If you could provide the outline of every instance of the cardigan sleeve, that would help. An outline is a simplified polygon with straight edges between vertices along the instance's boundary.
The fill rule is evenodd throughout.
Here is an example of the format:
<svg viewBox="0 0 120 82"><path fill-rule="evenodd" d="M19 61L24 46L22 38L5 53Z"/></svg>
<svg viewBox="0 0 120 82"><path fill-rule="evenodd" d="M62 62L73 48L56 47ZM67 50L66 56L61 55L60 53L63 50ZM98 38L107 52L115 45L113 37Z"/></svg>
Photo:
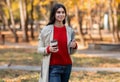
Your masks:
<svg viewBox="0 0 120 82"><path fill-rule="evenodd" d="M70 48L70 54L74 54L77 50L77 42L76 44L76 48ZM74 38L75 40L75 33L73 29L71 28L72 33L71 34L71 42Z"/></svg>
<svg viewBox="0 0 120 82"><path fill-rule="evenodd" d="M38 53L40 53L44 55L48 54L47 53L47 47L45 47L44 38L44 31L43 29L39 35L38 40L38 50L37 48Z"/></svg>

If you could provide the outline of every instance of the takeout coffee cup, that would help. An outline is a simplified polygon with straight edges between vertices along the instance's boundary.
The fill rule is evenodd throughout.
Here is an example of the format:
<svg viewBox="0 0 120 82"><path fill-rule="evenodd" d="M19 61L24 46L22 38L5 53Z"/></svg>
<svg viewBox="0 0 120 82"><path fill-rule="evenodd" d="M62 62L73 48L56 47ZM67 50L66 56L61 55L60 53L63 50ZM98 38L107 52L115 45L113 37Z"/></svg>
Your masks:
<svg viewBox="0 0 120 82"><path fill-rule="evenodd" d="M59 46L58 45L58 41L57 40L53 40L50 42L50 46L55 47Z"/></svg>

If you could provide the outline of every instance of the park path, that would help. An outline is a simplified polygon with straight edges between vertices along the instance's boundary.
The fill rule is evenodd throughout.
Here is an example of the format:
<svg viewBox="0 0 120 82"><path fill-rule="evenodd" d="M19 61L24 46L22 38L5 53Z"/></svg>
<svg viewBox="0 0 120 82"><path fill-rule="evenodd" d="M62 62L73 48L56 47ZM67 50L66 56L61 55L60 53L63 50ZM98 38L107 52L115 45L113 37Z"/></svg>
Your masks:
<svg viewBox="0 0 120 82"><path fill-rule="evenodd" d="M113 51L115 50L111 51L112 50L99 50L89 49L85 49L83 50L78 50L77 53L80 54L84 54L90 56L95 56L104 57L108 57L115 58L120 60L120 51L118 50Z"/></svg>
<svg viewBox="0 0 120 82"><path fill-rule="evenodd" d="M74 67L73 66L72 71L89 71L93 72L100 71L105 71L116 72L120 72L120 68L114 68L116 67L112 68L108 68L94 67L96 68L92 67ZM4 66L0 66L0 70L10 69L15 70L21 70L34 71L40 71L40 68L42 67L38 66L30 66L16 65L7 66L9 65L2 65Z"/></svg>
<svg viewBox="0 0 120 82"><path fill-rule="evenodd" d="M97 56L110 57L120 59L120 51L119 50L115 51L100 50L88 49L83 49L85 50L79 49L78 48L77 54L83 54L93 56ZM106 67L108 68L94 67L96 68L92 67L74 67L73 66L72 71L107 71L116 72L120 72L120 68L118 67L114 68L116 67L112 68L110 68ZM29 66L15 65L7 66L9 65L2 65L1 67L0 65L0 70L7 69L20 70L35 71L40 71L40 66ZM27 48L33 49L37 49L37 46L34 46L22 44L16 44L18 43L14 44L11 44L7 43L3 46L9 46L10 48L14 47L15 48L25 48L29 49Z"/></svg>

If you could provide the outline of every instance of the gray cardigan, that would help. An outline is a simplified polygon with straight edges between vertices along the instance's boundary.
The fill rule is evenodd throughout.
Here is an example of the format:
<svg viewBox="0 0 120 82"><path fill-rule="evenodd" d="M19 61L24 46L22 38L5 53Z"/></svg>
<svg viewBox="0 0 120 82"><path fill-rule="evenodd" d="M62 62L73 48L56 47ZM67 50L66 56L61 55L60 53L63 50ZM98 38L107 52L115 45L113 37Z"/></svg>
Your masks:
<svg viewBox="0 0 120 82"><path fill-rule="evenodd" d="M47 53L46 49L49 44L50 46L50 41L53 40L53 35L54 31L53 33L54 29L53 31L53 25L49 25L44 27L39 35L38 40L39 38L38 49L38 53L43 54L43 58L41 68L41 75L39 81L40 82L48 82L49 65L51 54L47 54ZM72 39L74 39L74 33L73 29L67 26L66 25L67 36L67 40L68 50L69 54L73 54L76 50L77 49L72 49L69 47L70 41L71 43Z"/></svg>

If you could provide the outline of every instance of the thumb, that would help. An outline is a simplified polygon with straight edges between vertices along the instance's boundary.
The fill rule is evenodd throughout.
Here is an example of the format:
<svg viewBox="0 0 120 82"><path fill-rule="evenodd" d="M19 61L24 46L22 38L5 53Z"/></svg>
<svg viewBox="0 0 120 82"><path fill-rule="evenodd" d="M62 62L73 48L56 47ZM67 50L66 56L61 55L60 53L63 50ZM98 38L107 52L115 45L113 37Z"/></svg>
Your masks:
<svg viewBox="0 0 120 82"><path fill-rule="evenodd" d="M75 42L77 40L73 39L72 42Z"/></svg>

